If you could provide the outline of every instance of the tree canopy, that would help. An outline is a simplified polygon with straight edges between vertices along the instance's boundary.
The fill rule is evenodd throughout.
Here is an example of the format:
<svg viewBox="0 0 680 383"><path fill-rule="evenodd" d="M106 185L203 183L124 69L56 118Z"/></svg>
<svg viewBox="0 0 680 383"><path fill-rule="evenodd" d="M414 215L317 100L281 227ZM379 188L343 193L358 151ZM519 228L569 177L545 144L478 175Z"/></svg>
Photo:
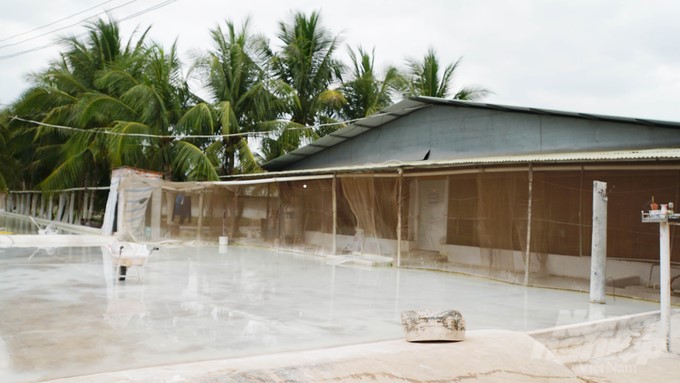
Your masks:
<svg viewBox="0 0 680 383"><path fill-rule="evenodd" d="M221 176L262 171L259 164L293 150L350 122L373 114L402 97L412 95L477 100L489 93L484 88L466 87L452 90L460 60L444 65L431 47L421 59L407 58L405 71L395 67L377 68L375 48L369 51L360 46L347 49L348 65L340 60L341 37L325 27L319 12L293 12L288 19L280 21L275 42L270 41L250 29L248 19L239 27L229 20L209 30L213 46L190 63L181 62L177 44L165 47L148 39L149 28L135 31L127 40L122 36L117 21L101 19L89 24L85 36L64 38L65 50L42 71L30 75L30 86L12 105L0 110L0 159L4 165L0 171L0 189L37 189L48 190L107 185L112 168L128 166L160 172L169 180L216 180ZM190 85L190 79L195 79L207 97L201 98Z"/></svg>

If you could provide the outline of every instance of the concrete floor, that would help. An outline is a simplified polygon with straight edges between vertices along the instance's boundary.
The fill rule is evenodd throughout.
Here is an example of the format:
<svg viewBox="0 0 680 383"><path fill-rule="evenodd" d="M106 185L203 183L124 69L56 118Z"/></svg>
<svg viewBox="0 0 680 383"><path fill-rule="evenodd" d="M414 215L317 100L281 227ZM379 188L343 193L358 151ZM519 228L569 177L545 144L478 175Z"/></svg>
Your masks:
<svg viewBox="0 0 680 383"><path fill-rule="evenodd" d="M411 309L457 309L463 313L469 330L500 329L526 331L658 309L658 304L620 298L605 305L588 305L588 294L559 290L530 288L448 273L419 270L350 267L322 258L263 249L231 246L224 254L215 246L178 246L164 248L154 254L144 270L142 282L135 278L136 272L130 269L128 281L115 283L110 258L101 248L0 248L0 383L28 382L145 367L346 345L403 338L399 317L401 311Z"/></svg>

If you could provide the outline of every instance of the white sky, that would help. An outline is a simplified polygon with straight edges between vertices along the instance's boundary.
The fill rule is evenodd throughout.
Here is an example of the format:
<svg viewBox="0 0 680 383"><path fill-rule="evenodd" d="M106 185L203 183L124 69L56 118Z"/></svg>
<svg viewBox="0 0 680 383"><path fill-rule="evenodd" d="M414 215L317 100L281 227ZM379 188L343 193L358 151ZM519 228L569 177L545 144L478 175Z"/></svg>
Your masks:
<svg viewBox="0 0 680 383"><path fill-rule="evenodd" d="M288 20L292 11L321 11L323 25L342 37L341 58L345 59L346 45L375 48L377 65L381 67L390 64L403 67L405 57L422 57L428 47L434 47L445 64L464 56L463 62L457 75L458 85L479 85L494 91L484 102L609 115L680 121L680 0L476 0L365 1L246 0L237 2L224 0L176 0L166 6L120 23L126 40L135 27L145 28L151 24L150 37L168 47L176 38L188 68L190 52L206 51L210 46L209 30L229 18L239 25L249 15L252 29L269 37L273 46L279 44L275 36L279 20ZM45 68L49 60L57 58L58 47L54 46L11 58L4 56L54 43L59 36L77 34L83 31L82 24L54 32L56 28L64 27L107 9L112 16L119 19L164 2L160 0L110 0L105 5L47 28L12 39L0 42L1 46L42 34L46 36L10 46L0 47L0 103L7 104L15 100L28 86L25 74ZM106 0L2 0L0 7L0 40L44 25L100 4Z"/></svg>

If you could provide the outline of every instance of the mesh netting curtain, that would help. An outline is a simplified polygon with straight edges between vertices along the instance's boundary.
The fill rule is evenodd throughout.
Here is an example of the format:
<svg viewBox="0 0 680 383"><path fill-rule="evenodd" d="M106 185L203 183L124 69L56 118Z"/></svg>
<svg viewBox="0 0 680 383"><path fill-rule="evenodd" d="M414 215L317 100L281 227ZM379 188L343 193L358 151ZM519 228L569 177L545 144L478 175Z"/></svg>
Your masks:
<svg viewBox="0 0 680 383"><path fill-rule="evenodd" d="M362 230L367 238L375 238L396 239L396 235L398 208L398 182L397 178L351 177L342 177L340 181L342 193L348 204L356 221L356 227Z"/></svg>

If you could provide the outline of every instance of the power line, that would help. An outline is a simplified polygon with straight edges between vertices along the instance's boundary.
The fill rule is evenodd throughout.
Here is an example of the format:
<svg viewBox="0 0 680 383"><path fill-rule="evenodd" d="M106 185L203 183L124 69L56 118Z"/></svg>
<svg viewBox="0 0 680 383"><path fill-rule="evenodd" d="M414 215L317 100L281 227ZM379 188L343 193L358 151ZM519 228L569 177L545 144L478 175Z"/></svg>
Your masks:
<svg viewBox="0 0 680 383"><path fill-rule="evenodd" d="M193 138L211 138L240 137L247 136L251 137L262 136L267 136L278 132L272 131L256 131L224 134L202 135L160 135L137 133L129 133L115 132L108 130L85 129L60 125L50 124L22 118L15 115L11 119L51 128L80 132L96 134L102 134L118 136L124 136L146 138L174 138L178 139ZM347 125L368 118L378 117L390 114L388 113L376 113L367 117L340 121L329 123L317 124L313 126L304 126L284 129L287 131L319 129L317 128L328 126ZM273 122L286 123L290 123L290 121L278 120Z"/></svg>
<svg viewBox="0 0 680 383"><path fill-rule="evenodd" d="M77 25L90 20L95 17L106 13L109 11L121 8L130 4L139 1L137 0L132 0L128 2L109 9L107 10L88 17L77 22L58 28L52 30L26 39L11 43L0 45L0 49L7 47L14 46L48 35L52 34L55 32L70 28Z"/></svg>
<svg viewBox="0 0 680 383"><path fill-rule="evenodd" d="M190 138L218 138L231 137L254 136L265 136L274 133L270 131L260 132L247 132L223 134L203 135L161 135L138 133L129 133L115 132L108 130L85 129L65 126L45 123L37 121L22 118L15 116L10 119L12 120L16 120L46 127L65 130L96 134L102 134L118 136L124 136L146 138L175 138L179 139ZM305 127L290 128L285 130L304 130L313 129L314 127L305 126ZM322 126L342 124L340 123L333 123L331 124L324 124Z"/></svg>
<svg viewBox="0 0 680 383"><path fill-rule="evenodd" d="M166 6L179 0L166 0L160 3L119 19L117 21L125 21L144 14L158 9ZM10 54L0 56L0 60L8 59L20 56L54 46L56 44L52 43ZM85 32L72 37L77 38L84 36L89 32ZM120 7L139 0L133 0L118 7ZM82 21L88 21L86 19ZM78 23L71 25L72 26Z"/></svg>
<svg viewBox="0 0 680 383"><path fill-rule="evenodd" d="M89 11L103 5L111 2L116 0L107 0L92 7L71 15L57 20L33 29L20 33L3 38L0 39L0 42L2 42L21 36L37 31L74 17Z"/></svg>

